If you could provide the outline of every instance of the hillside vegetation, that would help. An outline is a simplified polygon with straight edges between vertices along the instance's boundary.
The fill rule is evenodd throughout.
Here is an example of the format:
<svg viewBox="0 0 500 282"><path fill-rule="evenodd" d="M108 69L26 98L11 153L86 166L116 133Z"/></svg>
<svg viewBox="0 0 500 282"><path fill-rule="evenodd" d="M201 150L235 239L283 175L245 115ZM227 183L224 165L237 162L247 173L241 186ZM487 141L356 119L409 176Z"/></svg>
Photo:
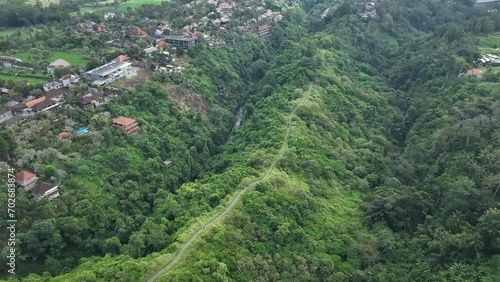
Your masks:
<svg viewBox="0 0 500 282"><path fill-rule="evenodd" d="M189 247L177 263L155 281L500 281L500 240L500 75L488 72L480 78L459 76L480 56L480 38L500 31L500 14L477 11L466 1L452 2L390 0L377 4L378 18L368 22L359 19L357 5L346 1L325 17L319 16L334 3L303 3L302 8L288 9L284 21L274 27L266 41L250 37L237 40L236 48L209 49L200 45L190 50L190 68L175 81L206 98L212 105L207 115L179 109L167 100L169 93L162 85L152 82L126 94L107 108L111 114L136 116L145 129L139 137L114 136L104 113L93 113L92 120L97 133L59 148L68 155L60 160L49 154L39 156L64 165L71 172L64 185L67 192L61 199L28 208L24 217L31 230L20 235L24 259L43 261L45 274L31 274L20 281L145 281L170 262L193 234L222 211L242 188L262 176L281 149L291 111L314 82L310 96L300 105L290 125L288 149L268 178L244 193L234 209L218 222L203 232ZM1 137L16 139L18 148L3 146L2 156L29 155L27 150L41 150L48 137L39 138L30 145L23 144L25 132L13 132ZM225 144L231 128L231 113L242 103L245 117L241 126L235 129L232 141ZM74 110L71 118L82 123L90 114ZM169 157L176 165L166 172L160 162ZM40 220L33 217L43 209L52 216ZM82 149L82 155L69 155L77 146Z"/></svg>

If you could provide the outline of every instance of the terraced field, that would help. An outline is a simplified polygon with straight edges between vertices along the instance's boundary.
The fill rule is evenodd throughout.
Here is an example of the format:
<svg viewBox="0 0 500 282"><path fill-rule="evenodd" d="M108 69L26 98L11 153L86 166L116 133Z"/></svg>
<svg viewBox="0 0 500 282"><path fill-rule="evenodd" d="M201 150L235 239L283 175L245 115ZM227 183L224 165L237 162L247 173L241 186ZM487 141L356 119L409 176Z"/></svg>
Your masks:
<svg viewBox="0 0 500 282"><path fill-rule="evenodd" d="M60 0L39 0L42 4L44 6L48 6L52 3L53 4L59 4L60 2ZM34 5L35 4L37 0L27 0L26 3Z"/></svg>

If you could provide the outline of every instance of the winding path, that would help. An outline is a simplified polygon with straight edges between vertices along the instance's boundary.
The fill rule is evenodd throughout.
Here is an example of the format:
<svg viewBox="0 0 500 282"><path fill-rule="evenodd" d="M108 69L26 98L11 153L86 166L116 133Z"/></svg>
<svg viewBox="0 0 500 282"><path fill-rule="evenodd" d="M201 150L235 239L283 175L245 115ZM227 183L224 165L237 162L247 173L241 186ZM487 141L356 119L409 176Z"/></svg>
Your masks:
<svg viewBox="0 0 500 282"><path fill-rule="evenodd" d="M309 96L313 86L313 83L310 83L309 88L307 92L299 102L293 110L290 115L287 125L287 129L282 148L272 163L269 167L265 175L261 178L253 182L246 186L242 189L240 191L226 209L216 217L209 222L201 229L194 234L181 248L173 260L167 265L146 281L151 282L160 276L172 267L181 257L185 251L194 240L206 229L217 222L229 212L231 211L240 198L242 194L262 181L268 178L274 168L279 160L283 155L286 151L288 147L288 141L290 133L290 127L292 119L296 111L301 105L305 99Z"/></svg>

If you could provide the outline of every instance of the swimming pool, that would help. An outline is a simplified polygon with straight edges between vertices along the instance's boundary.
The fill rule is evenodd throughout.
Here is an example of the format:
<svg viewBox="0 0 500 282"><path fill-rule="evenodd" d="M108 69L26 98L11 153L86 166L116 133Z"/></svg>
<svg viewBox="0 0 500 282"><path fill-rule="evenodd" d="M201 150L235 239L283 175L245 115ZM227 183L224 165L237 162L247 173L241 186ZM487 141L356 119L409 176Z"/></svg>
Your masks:
<svg viewBox="0 0 500 282"><path fill-rule="evenodd" d="M76 133L78 134L82 134L88 132L88 127L83 127L79 129L78 129Z"/></svg>

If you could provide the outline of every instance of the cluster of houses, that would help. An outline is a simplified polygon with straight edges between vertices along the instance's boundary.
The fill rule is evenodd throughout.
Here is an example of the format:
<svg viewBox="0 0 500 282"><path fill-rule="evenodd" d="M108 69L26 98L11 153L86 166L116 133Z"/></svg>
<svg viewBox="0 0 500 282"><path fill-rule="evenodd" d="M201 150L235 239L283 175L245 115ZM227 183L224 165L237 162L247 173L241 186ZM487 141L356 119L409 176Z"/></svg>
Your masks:
<svg viewBox="0 0 500 282"><path fill-rule="evenodd" d="M98 24L92 21L88 20L87 21L80 23L73 27L73 34L78 35L97 35L101 33L107 32L108 25L106 23L102 23Z"/></svg>
<svg viewBox="0 0 500 282"><path fill-rule="evenodd" d="M279 12L274 12L269 9L265 10L265 7L260 6L255 9L258 11L263 11L265 12L256 18L253 18L245 22L235 29L241 34L252 33L256 33L259 38L265 38L270 33L271 29L270 25L267 23L274 22L278 22L283 19L283 15Z"/></svg>
<svg viewBox="0 0 500 282"><path fill-rule="evenodd" d="M377 17L377 13L375 7L377 3L377 0L368 0L363 3L363 9L362 7L363 12L359 14L359 17L364 20L368 20L373 19Z"/></svg>
<svg viewBox="0 0 500 282"><path fill-rule="evenodd" d="M500 56L489 54L485 54L479 59L475 62L477 65L482 66L499 66L500 64Z"/></svg>
<svg viewBox="0 0 500 282"><path fill-rule="evenodd" d="M53 199L59 197L59 186L55 183L50 181L46 182L38 182L37 175L31 172L27 171L20 171L15 176L15 182L17 186L27 191L31 191L31 195L37 200L40 200L44 198Z"/></svg>

